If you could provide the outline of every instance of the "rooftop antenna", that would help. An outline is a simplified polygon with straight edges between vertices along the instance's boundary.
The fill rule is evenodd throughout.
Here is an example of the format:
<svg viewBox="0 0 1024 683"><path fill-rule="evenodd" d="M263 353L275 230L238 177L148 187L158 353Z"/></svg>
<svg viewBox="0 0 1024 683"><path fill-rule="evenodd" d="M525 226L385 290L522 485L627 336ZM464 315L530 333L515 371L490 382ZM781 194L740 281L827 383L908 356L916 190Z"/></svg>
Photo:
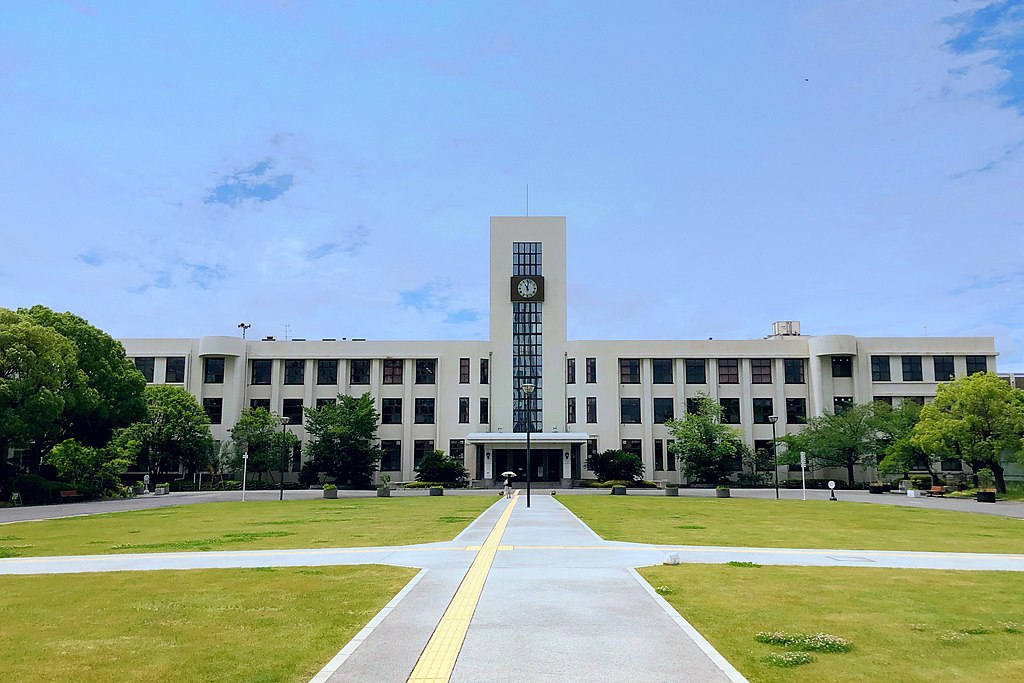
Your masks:
<svg viewBox="0 0 1024 683"><path fill-rule="evenodd" d="M926 324L924 327L923 325L924 332L924 336L927 337L928 335L928 329Z"/></svg>
<svg viewBox="0 0 1024 683"><path fill-rule="evenodd" d="M285 330L285 339L286 341L290 340L290 324L282 324Z"/></svg>
<svg viewBox="0 0 1024 683"><path fill-rule="evenodd" d="M242 330L242 339L244 340L246 337L246 331L253 325L243 322L241 322L236 326Z"/></svg>

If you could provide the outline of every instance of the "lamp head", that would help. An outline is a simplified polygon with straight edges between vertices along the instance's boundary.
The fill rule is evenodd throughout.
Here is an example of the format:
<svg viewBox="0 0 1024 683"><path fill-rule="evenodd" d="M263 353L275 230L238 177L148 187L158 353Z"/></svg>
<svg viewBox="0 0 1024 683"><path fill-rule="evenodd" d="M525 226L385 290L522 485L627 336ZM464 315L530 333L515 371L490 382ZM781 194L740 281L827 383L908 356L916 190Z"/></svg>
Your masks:
<svg viewBox="0 0 1024 683"><path fill-rule="evenodd" d="M527 382L523 382L520 386L522 392L528 395L534 391L535 387L534 383Z"/></svg>
<svg viewBox="0 0 1024 683"><path fill-rule="evenodd" d="M286 425L290 422L290 418L285 416L281 416L279 419L280 423L282 426Z"/></svg>
<svg viewBox="0 0 1024 683"><path fill-rule="evenodd" d="M771 415L767 418L769 422L774 425L778 420L778 416L776 415Z"/></svg>

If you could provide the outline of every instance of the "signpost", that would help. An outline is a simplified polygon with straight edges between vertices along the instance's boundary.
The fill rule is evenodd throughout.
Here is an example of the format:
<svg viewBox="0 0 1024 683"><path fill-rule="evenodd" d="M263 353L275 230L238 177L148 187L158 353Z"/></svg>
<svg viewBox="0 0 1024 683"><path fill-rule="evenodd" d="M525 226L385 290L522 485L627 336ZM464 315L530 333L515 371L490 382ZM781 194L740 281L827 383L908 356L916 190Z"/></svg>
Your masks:
<svg viewBox="0 0 1024 683"><path fill-rule="evenodd" d="M830 490L830 496L829 501L836 501L837 499L834 492L836 484L833 480L828 481L828 486Z"/></svg>
<svg viewBox="0 0 1024 683"><path fill-rule="evenodd" d="M801 451L800 456L801 476L802 480L803 500L806 501L806 481L805 477L807 462L806 456L806 452Z"/></svg>
<svg viewBox="0 0 1024 683"><path fill-rule="evenodd" d="M150 475L145 473L144 478L144 483L145 489L144 493L148 494L149 492L148 488L150 481Z"/></svg>
<svg viewBox="0 0 1024 683"><path fill-rule="evenodd" d="M249 457L248 452L244 452L242 457L243 459L243 468L242 491L242 502L245 502L246 485L246 481L247 461Z"/></svg>

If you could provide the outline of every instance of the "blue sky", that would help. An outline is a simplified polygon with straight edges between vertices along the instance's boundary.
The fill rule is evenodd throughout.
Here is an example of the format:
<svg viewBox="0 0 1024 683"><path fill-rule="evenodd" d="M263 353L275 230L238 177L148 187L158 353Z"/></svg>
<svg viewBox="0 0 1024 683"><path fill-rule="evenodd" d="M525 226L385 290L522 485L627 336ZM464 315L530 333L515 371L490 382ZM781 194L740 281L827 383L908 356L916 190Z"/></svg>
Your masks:
<svg viewBox="0 0 1024 683"><path fill-rule="evenodd" d="M146 3L42 2L0 4L0 307L43 305L76 312L118 337L236 335L239 321L251 323L253 336L344 337L379 339L486 339L488 216L523 214L528 183L531 214L568 216L570 335L574 339L759 338L775 320L801 320L805 334L995 336L1001 370L1024 372L1024 2L328 2L246 1Z"/></svg>

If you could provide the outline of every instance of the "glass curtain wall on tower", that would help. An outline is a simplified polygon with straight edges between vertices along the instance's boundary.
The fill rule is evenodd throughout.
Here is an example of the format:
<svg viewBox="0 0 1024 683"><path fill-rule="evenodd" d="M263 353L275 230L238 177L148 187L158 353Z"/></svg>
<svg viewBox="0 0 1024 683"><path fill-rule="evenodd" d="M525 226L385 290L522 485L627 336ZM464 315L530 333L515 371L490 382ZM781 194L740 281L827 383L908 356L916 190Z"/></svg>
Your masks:
<svg viewBox="0 0 1024 683"><path fill-rule="evenodd" d="M513 381L514 431L525 432L529 418L531 431L542 431L543 380L542 375L542 304L538 302L513 302ZM513 276L542 276L542 244L538 242L513 242ZM529 399L529 415L527 418L527 403L520 389L523 382L530 382L536 387Z"/></svg>

